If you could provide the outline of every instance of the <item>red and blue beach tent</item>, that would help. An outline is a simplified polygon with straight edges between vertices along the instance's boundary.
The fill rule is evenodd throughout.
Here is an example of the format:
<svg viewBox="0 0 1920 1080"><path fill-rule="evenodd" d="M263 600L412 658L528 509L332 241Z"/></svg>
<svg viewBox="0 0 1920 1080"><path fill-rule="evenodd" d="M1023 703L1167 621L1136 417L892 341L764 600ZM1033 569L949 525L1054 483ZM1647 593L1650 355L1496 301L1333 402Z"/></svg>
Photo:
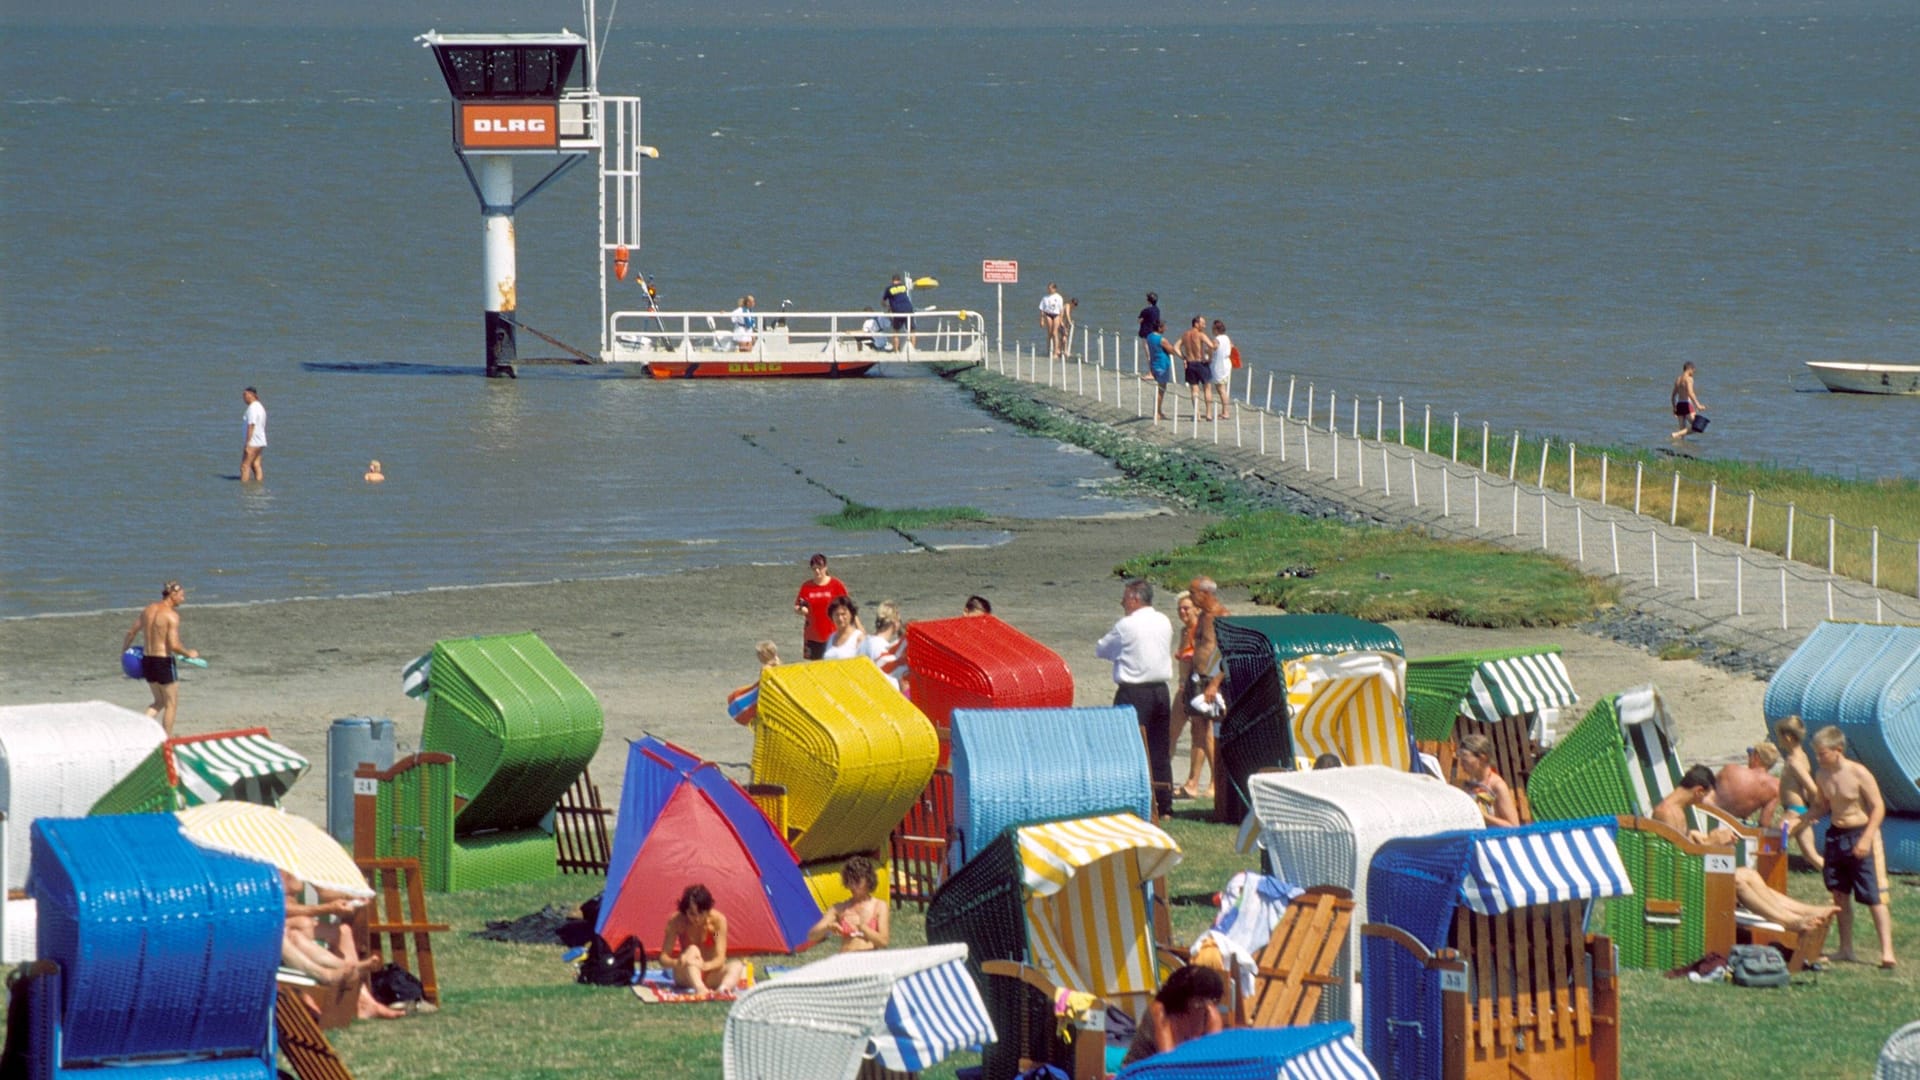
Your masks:
<svg viewBox="0 0 1920 1080"><path fill-rule="evenodd" d="M712 763L651 735L631 743L610 862L608 882L595 931L612 944L635 936L650 956L659 954L663 929L686 886L703 883L713 895L716 909L729 919L729 954L792 953L822 914L799 870L793 850L741 788Z"/></svg>

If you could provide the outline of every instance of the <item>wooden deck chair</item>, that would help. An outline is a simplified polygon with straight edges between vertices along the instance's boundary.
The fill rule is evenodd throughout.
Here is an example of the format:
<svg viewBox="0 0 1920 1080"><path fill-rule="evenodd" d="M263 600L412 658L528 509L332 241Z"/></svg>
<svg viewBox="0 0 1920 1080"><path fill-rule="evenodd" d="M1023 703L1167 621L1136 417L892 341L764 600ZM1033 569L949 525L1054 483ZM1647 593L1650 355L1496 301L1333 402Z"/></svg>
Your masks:
<svg viewBox="0 0 1920 1080"><path fill-rule="evenodd" d="M352 1076L327 1039L320 1024L294 987L283 983L278 988L275 1010L275 1022L279 1054L300 1080L353 1080Z"/></svg>
<svg viewBox="0 0 1920 1080"><path fill-rule="evenodd" d="M1610 1080L1619 1076L1619 1000L1612 941L1584 931L1589 906L1598 898L1623 895L1630 889L1609 820L1592 819L1582 822L1447 834L1395 842L1380 849L1370 877L1370 907L1381 921L1365 925L1366 1051L1382 1074L1416 1080L1491 1080L1521 1077Z"/></svg>
<svg viewBox="0 0 1920 1080"><path fill-rule="evenodd" d="M375 901L361 908L353 926L360 955L378 958L407 970L420 980L426 1000L439 1006L440 996L430 934L448 931L451 927L428 920L423 875L417 861L412 859L364 858L356 860L376 893Z"/></svg>
<svg viewBox="0 0 1920 1080"><path fill-rule="evenodd" d="M1336 886L1314 886L1292 900L1258 959L1254 972L1255 993L1251 1001L1235 1000L1233 1020L1234 1026L1285 1027L1312 1023L1324 989L1338 981L1332 973L1346 944L1355 906L1351 891Z"/></svg>

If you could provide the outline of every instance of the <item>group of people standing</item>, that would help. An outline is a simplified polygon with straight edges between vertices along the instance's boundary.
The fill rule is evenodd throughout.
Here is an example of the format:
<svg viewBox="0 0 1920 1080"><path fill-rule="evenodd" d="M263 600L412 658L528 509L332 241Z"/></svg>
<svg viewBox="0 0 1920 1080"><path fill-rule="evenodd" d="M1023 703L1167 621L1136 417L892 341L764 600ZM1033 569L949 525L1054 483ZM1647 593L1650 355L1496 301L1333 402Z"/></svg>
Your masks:
<svg viewBox="0 0 1920 1080"><path fill-rule="evenodd" d="M1212 750L1217 720L1224 714L1224 664L1215 633L1215 619L1229 613L1219 597L1216 582L1200 576L1177 598L1176 609L1182 625L1177 639L1170 619L1153 607L1154 587L1144 579L1129 579L1122 588L1121 604L1124 614L1095 645L1096 656L1111 663L1115 690L1114 705L1134 707L1146 749L1157 812L1163 816L1170 814L1175 797L1203 797L1212 793ZM1191 725L1191 757L1188 779L1177 789L1172 780L1171 748L1183 725ZM1203 792L1197 787L1202 767L1209 769L1208 788ZM1177 692L1168 691L1177 671L1179 676Z"/></svg>
<svg viewBox="0 0 1920 1080"><path fill-rule="evenodd" d="M1139 337L1146 342L1149 358L1149 379L1157 384L1155 410L1158 419L1172 419L1163 407L1168 388L1173 384L1173 361L1177 357L1183 365L1182 375L1188 388L1194 414L1201 420L1224 420L1231 416L1229 385L1233 368L1238 367L1237 350L1222 319L1212 319L1210 333L1205 315L1194 314L1187 329L1176 339L1169 338L1156 293L1148 292L1146 305L1139 314Z"/></svg>

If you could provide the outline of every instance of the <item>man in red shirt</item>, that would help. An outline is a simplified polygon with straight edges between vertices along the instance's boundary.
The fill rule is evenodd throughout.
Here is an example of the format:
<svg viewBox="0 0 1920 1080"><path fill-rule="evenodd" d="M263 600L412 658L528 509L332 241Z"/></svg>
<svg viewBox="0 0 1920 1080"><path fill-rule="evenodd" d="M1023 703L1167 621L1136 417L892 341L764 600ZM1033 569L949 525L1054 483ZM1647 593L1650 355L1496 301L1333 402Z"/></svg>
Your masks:
<svg viewBox="0 0 1920 1080"><path fill-rule="evenodd" d="M812 577L801 585L795 601L795 611L804 617L803 630L803 658L807 660L819 659L823 654L827 640L832 636L835 628L827 611L834 599L849 595L843 583L829 574L826 556L815 553L810 560Z"/></svg>

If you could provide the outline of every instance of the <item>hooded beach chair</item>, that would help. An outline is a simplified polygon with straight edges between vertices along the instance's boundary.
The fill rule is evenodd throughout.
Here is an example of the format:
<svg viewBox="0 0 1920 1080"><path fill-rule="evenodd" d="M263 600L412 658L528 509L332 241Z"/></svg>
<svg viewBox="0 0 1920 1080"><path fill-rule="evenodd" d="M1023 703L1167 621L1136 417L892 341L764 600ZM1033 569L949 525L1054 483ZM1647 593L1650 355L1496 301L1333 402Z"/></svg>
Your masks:
<svg viewBox="0 0 1920 1080"><path fill-rule="evenodd" d="M309 769L309 759L271 739L266 728L246 729L169 739L153 751L136 769L97 801L90 812L98 815L151 812L164 813L229 799L276 807L287 791Z"/></svg>
<svg viewBox="0 0 1920 1080"><path fill-rule="evenodd" d="M1623 967L1665 970L1691 963L1710 951L1724 954L1736 940L1738 921L1732 878L1736 865L1750 865L1778 891L1784 891L1785 860L1780 856L1778 832L1767 835L1698 806L1689 810L1689 829L1731 828L1740 839L1731 847L1700 846L1650 820L1655 805L1674 789L1683 772L1676 749L1672 721L1657 690L1649 685L1605 697L1537 763L1529 786L1533 811L1537 821L1558 821L1601 816L1629 819L1616 841L1636 888L1633 898L1605 906L1606 930L1618 944ZM1779 926L1750 918L1745 921L1763 933L1785 933Z"/></svg>
<svg viewBox="0 0 1920 1080"><path fill-rule="evenodd" d="M1384 844L1375 856L1368 887L1371 922L1363 927L1364 1049L1381 1075L1410 1080L1471 1080L1521 1076L1606 1080L1619 1076L1619 1006L1613 947L1607 938L1586 933L1593 900L1624 895L1632 890L1613 839L1615 824L1610 818L1405 838Z"/></svg>
<svg viewBox="0 0 1920 1080"><path fill-rule="evenodd" d="M1300 759L1312 759L1333 752L1346 766L1379 765L1403 771L1415 769L1417 760L1404 708L1404 675L1407 662L1397 652L1353 651L1334 656L1309 655L1284 663L1293 754Z"/></svg>
<svg viewBox="0 0 1920 1080"><path fill-rule="evenodd" d="M1379 1075L1355 1043L1353 1025L1341 1022L1289 1028L1228 1030L1186 1042L1168 1052L1152 1056L1121 1071L1117 1080L1378 1080Z"/></svg>
<svg viewBox="0 0 1920 1080"><path fill-rule="evenodd" d="M1408 661L1406 671L1406 709L1418 749L1438 759L1444 776L1452 777L1456 740L1470 734L1486 735L1492 746L1493 766L1512 788L1523 823L1533 820L1526 789L1549 718L1577 703L1578 699L1556 644L1515 649L1471 652Z"/></svg>
<svg viewBox="0 0 1920 1080"><path fill-rule="evenodd" d="M171 814L42 820L33 828L33 890L40 904L38 942L41 960L24 984L32 1026L28 1058L34 1080L273 1080L275 1073L274 1009L284 918L284 894L279 874L268 864L202 849L182 834Z"/></svg>
<svg viewBox="0 0 1920 1080"><path fill-rule="evenodd" d="M0 902L0 960L9 963L35 959L36 903L24 893L30 864L30 826L42 817L84 817L98 800L140 765L166 737L155 719L104 701L0 706L0 828L5 831L0 847L0 886L7 890Z"/></svg>
<svg viewBox="0 0 1920 1080"><path fill-rule="evenodd" d="M1257 840L1275 877L1297 887L1337 886L1351 891L1357 909L1333 973L1338 977L1321 999L1319 1020L1350 1020L1359 1012L1353 977L1360 953L1359 926L1369 918L1366 904L1368 873L1374 853L1385 843L1396 838L1481 828L1484 820L1472 797L1429 776L1377 766L1360 766L1333 770L1260 773L1250 778L1253 818L1258 826Z"/></svg>
<svg viewBox="0 0 1920 1080"><path fill-rule="evenodd" d="M546 819L598 750L603 728L601 707L590 690L532 633L441 641L432 649L420 751L384 770L364 764L356 772L356 792L370 786L373 794L356 794L354 850L357 857L418 858L429 891L454 891L551 878L557 874L557 845Z"/></svg>
<svg viewBox="0 0 1920 1080"><path fill-rule="evenodd" d="M724 1076L729 1080L784 1080L801 1077L823 1080L852 1080L869 1061L893 1074L915 1073L938 1062L956 1050L995 1040L995 1031L966 964L966 947L952 944L840 954L781 974L745 990L728 1010L723 1037Z"/></svg>
<svg viewBox="0 0 1920 1080"><path fill-rule="evenodd" d="M1247 813L1247 778L1262 769L1291 764L1296 753L1291 728L1284 664L1308 655L1333 656L1346 652L1362 651L1405 654L1397 635L1387 626L1341 615L1282 615L1221 618L1215 625L1226 674L1223 686L1226 702L1215 744L1215 776L1226 778L1226 784L1215 783L1215 820L1238 825Z"/></svg>
<svg viewBox="0 0 1920 1080"><path fill-rule="evenodd" d="M1151 821L1152 799L1151 779L1135 711L1129 707L1100 706L1079 708L956 710L953 719L953 839L949 854L949 866L958 866L1012 826L1126 812Z"/></svg>
<svg viewBox="0 0 1920 1080"><path fill-rule="evenodd" d="M753 724L752 784L785 789L774 816L784 813L790 842L822 907L846 898L838 877L841 861L853 854L878 855L886 851L891 833L928 786L940 750L933 724L865 657L769 667L762 672L758 698L758 720ZM885 899L888 875L883 871L878 895Z"/></svg>
<svg viewBox="0 0 1920 1080"><path fill-rule="evenodd" d="M984 1051L985 1074L991 1080L1012 1076L1026 1067L1021 1062L1050 1062L1080 1077L1105 1075L1105 1047L1102 1019L1109 1004L1138 1019L1162 981L1163 968L1154 937L1152 883L1180 860L1180 848L1164 831L1129 813L1009 828L952 875L935 896L926 916L926 932L929 942L965 944L999 1038ZM1060 1037L1054 1002L1059 991L1090 996L1071 1000L1077 1020L1069 1042Z"/></svg>
<svg viewBox="0 0 1920 1080"><path fill-rule="evenodd" d="M941 733L944 743L955 709L1030 708L1070 707L1074 702L1074 679L1064 660L1053 650L992 615L916 621L907 625L906 636L914 702ZM944 767L948 759L944 750L940 762Z"/></svg>

